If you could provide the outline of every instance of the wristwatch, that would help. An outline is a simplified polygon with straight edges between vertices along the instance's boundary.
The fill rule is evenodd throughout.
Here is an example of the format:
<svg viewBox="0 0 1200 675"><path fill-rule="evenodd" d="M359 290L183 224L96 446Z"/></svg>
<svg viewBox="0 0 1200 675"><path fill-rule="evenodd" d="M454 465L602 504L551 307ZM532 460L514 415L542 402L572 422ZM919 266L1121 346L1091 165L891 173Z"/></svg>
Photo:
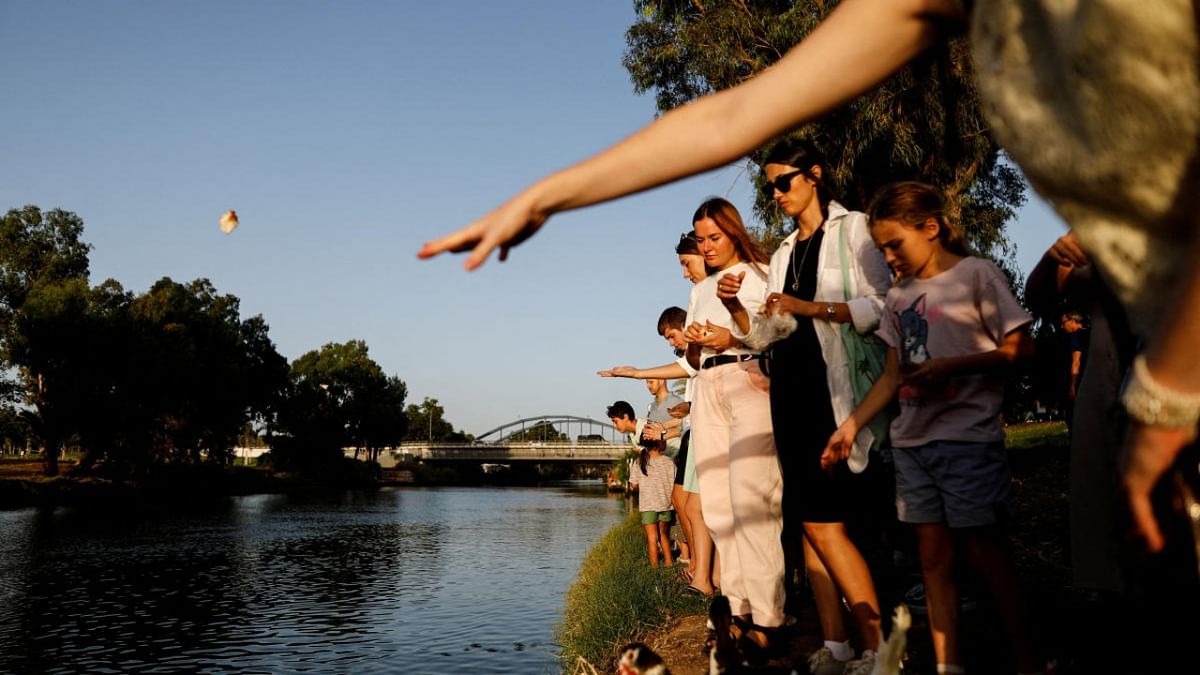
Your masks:
<svg viewBox="0 0 1200 675"><path fill-rule="evenodd" d="M836 307L834 303L827 303L825 310L825 318L829 321L833 321L836 317Z"/></svg>

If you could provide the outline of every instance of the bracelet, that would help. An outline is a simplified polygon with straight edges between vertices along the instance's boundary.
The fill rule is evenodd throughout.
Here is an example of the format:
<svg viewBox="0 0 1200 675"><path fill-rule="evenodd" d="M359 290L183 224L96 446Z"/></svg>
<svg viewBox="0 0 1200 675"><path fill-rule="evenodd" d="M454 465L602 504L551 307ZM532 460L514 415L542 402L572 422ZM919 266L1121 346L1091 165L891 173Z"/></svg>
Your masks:
<svg viewBox="0 0 1200 675"><path fill-rule="evenodd" d="M1182 392L1162 385L1153 379L1147 367L1145 355L1139 355L1134 359L1131 371L1127 379L1121 396L1121 400L1128 414L1134 419L1146 425L1186 429L1193 438L1196 434L1198 421L1200 423L1200 393Z"/></svg>

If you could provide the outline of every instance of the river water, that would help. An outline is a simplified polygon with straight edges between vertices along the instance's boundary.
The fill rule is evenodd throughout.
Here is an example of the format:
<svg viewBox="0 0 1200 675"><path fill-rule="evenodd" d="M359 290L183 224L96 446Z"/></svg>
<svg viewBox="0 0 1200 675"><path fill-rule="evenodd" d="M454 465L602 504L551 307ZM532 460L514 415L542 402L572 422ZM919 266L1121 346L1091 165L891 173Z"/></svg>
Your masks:
<svg viewBox="0 0 1200 675"><path fill-rule="evenodd" d="M586 551L623 514L624 504L594 484L536 488L401 488L320 496L259 495L226 499L187 509L56 509L0 511L0 673L224 672L260 673L559 673L554 634L565 594Z"/></svg>

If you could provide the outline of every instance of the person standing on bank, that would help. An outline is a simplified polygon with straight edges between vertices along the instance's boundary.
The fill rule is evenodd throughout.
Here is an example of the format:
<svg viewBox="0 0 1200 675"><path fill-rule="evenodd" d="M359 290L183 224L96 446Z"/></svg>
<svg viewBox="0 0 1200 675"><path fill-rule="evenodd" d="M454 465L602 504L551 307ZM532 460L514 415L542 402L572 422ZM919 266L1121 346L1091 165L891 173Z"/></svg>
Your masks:
<svg viewBox="0 0 1200 675"><path fill-rule="evenodd" d="M770 261L766 310L770 314L795 316L797 330L772 344L770 397L774 434L784 478L784 550L790 564L801 544L825 643L808 659L812 673L870 673L880 637L879 601L865 560L847 534L846 523L864 503L863 487L857 476L865 468L875 435L865 427L855 442L851 460L826 471L819 460L830 435L855 407L849 363L840 325L849 323L859 334L873 335L879 324L884 298L892 282L885 259L872 242L864 213L848 211L833 199L823 179L827 171L823 157L810 142L782 142L767 155L763 167L769 192L784 213L794 219L795 229L781 244ZM732 335L752 348L763 349L775 338L769 317L748 312L735 295L741 283L728 276L717 287L734 319ZM854 660L842 614L842 596L849 602L864 647L862 657Z"/></svg>
<svg viewBox="0 0 1200 675"><path fill-rule="evenodd" d="M729 598L733 613L744 621L743 648L750 652L773 653L787 646L777 631L784 621L783 557L780 539L782 524L782 479L772 433L767 376L762 372L759 352L740 346L718 352L704 343L713 326L731 328L732 318L716 291L719 278L738 277L741 303L757 312L766 294L766 257L748 234L735 207L723 198L711 198L700 205L693 218L694 230L707 266L717 271L693 287L688 310L688 339L701 345L701 370L696 379L692 413L693 444L705 518L713 533L720 556L723 594Z"/></svg>

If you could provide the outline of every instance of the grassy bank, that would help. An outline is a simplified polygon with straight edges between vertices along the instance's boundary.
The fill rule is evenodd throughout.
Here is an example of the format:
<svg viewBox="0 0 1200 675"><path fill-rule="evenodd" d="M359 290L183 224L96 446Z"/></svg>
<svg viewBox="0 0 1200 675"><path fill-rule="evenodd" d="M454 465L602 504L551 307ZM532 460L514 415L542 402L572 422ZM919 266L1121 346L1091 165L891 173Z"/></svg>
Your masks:
<svg viewBox="0 0 1200 675"><path fill-rule="evenodd" d="M685 585L676 579L677 567L650 568L646 559L646 543L638 515L635 511L613 528L588 552L575 582L568 592L563 620L556 637L563 648L564 670L573 673L584 661L600 672L613 672L618 649L626 643L641 639L674 616L707 612L707 600L682 593Z"/></svg>

